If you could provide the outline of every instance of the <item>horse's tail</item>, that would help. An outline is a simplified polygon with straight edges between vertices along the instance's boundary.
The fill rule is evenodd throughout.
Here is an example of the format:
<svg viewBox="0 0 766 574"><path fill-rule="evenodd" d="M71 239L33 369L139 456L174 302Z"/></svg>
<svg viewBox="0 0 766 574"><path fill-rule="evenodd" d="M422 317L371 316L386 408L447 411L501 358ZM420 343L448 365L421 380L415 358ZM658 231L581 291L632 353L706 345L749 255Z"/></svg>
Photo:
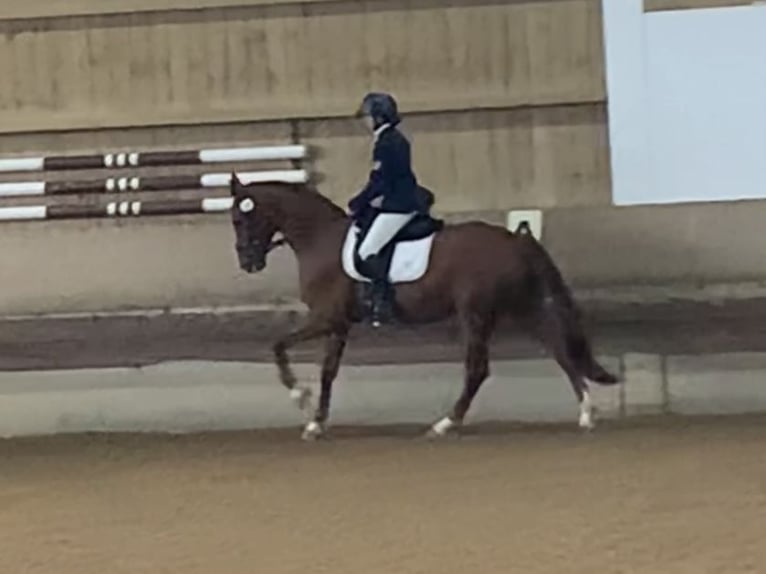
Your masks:
<svg viewBox="0 0 766 574"><path fill-rule="evenodd" d="M598 384L611 385L619 382L619 378L608 371L596 361L587 337L582 326L580 310L575 301L559 270L548 253L532 234L528 227L523 222L515 232L526 246L528 262L531 266L534 274L542 287L542 304L546 312L553 314L553 318L561 329L565 342L567 354L584 377Z"/></svg>

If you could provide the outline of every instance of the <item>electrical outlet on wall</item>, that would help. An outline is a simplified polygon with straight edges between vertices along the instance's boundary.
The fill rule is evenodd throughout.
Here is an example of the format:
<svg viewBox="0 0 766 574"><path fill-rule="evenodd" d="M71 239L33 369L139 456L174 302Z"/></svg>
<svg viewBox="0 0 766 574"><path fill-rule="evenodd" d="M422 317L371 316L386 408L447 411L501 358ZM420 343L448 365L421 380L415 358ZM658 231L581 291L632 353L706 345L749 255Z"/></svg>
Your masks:
<svg viewBox="0 0 766 574"><path fill-rule="evenodd" d="M512 210L507 213L507 228L513 232L522 222L526 222L534 237L539 241L541 241L542 235L542 211L537 209L533 209L529 210Z"/></svg>

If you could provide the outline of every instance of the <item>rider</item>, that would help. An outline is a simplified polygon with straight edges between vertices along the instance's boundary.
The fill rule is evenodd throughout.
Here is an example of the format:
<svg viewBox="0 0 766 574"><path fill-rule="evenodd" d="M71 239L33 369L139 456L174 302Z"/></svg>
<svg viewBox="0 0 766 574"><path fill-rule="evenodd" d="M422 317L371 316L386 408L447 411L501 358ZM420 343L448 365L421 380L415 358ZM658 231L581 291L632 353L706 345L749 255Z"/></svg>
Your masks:
<svg viewBox="0 0 766 574"><path fill-rule="evenodd" d="M374 135L373 165L368 182L362 191L349 201L348 206L352 216L359 222L373 213L374 219L358 250L360 258L369 263L419 212L428 211L427 199L422 195L427 192L419 187L411 166L410 143L396 127L400 122L397 103L390 94L374 92L365 96L356 115L363 118L367 127ZM378 326L388 316L388 270L379 265L368 265L372 273L372 324Z"/></svg>

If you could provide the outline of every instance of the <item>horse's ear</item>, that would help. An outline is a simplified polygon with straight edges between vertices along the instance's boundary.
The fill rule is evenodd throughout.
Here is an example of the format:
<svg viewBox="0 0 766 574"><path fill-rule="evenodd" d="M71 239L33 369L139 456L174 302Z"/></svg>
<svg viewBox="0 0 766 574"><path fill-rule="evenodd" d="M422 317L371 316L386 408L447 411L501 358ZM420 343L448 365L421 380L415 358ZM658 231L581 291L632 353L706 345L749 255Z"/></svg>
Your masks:
<svg viewBox="0 0 766 574"><path fill-rule="evenodd" d="M236 196L237 189L242 185L240 180L237 175L236 172L232 172L230 182L230 191L232 196Z"/></svg>

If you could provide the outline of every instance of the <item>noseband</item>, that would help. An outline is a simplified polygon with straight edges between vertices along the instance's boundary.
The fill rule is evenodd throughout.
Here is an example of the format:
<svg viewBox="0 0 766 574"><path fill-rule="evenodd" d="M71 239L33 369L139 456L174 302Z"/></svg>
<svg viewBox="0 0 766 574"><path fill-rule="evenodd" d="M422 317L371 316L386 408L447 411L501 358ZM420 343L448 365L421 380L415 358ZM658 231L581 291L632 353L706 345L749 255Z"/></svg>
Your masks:
<svg viewBox="0 0 766 574"><path fill-rule="evenodd" d="M277 240L269 242L264 251L265 254L269 254L273 250L286 244L286 239L282 238ZM246 246L237 246L237 251L243 251L248 249L253 248L260 244L260 240L253 240Z"/></svg>

